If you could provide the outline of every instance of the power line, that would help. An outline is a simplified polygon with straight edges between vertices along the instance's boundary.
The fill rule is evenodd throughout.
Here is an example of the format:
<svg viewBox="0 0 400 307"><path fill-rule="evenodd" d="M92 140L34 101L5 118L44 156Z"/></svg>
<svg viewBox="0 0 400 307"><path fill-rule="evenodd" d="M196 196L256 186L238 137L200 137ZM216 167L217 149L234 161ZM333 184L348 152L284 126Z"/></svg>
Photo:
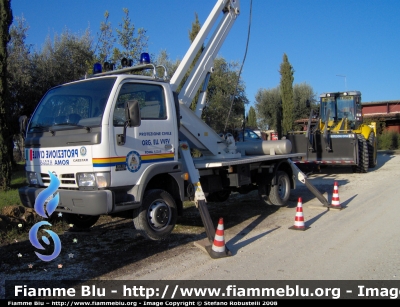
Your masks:
<svg viewBox="0 0 400 307"><path fill-rule="evenodd" d="M248 34L247 39L245 52L244 56L240 69L237 80L235 91L231 99L231 105L228 114L226 122L224 129L225 132L226 130L231 111L233 106L234 98L235 97L237 92L240 79L241 72L247 55L247 53L249 42L251 25L252 13L252 0L250 2L250 12L249 19Z"/></svg>

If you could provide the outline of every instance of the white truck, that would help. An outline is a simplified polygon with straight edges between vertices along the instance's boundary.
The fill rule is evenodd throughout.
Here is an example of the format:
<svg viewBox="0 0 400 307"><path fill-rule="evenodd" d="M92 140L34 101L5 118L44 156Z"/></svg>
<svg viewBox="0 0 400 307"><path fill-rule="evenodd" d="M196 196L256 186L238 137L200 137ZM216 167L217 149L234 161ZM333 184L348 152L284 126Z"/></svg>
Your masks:
<svg viewBox="0 0 400 307"><path fill-rule="evenodd" d="M302 153L291 153L291 143L287 140L236 143L232 135L219 135L199 118L204 105L208 76L212 71L213 61L239 13L239 0L218 0L208 18L172 78L168 79L166 73L159 77L157 73L160 68L150 63L147 54L142 55L141 64L113 71L99 72L88 78L52 88L44 95L25 128L25 143L27 186L19 189L20 198L25 207L34 207L38 194L45 190L49 190L52 179L57 178L60 184L49 196L46 201L58 197L55 212L61 212L68 222L80 228L89 228L95 224L99 216L132 210L134 225L146 238L154 240L163 239L171 233L179 216L183 211L183 201L194 200L200 212L209 240L216 234L207 209L207 200L225 201L232 192L246 193L257 189L261 199L267 204L280 206L285 205L296 182L295 175L304 183L306 179L291 162L291 158L304 156ZM220 21L181 91L177 93L177 88L206 37L221 14ZM202 84L203 88L195 112L188 107ZM201 152L201 157L195 158L190 154L193 147ZM319 193L315 194L324 202Z"/></svg>

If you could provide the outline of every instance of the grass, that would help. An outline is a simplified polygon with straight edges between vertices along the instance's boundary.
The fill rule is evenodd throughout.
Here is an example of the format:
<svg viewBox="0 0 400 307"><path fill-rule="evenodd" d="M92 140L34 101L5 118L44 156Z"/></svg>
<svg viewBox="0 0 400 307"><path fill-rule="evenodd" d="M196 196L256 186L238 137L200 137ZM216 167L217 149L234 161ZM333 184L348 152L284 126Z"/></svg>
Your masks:
<svg viewBox="0 0 400 307"><path fill-rule="evenodd" d="M0 210L7 206L18 205L22 205L19 196L18 192L18 188L22 187L26 185L25 166L25 162L19 162L14 167L12 176L11 181L11 189L8 191L0 191Z"/></svg>

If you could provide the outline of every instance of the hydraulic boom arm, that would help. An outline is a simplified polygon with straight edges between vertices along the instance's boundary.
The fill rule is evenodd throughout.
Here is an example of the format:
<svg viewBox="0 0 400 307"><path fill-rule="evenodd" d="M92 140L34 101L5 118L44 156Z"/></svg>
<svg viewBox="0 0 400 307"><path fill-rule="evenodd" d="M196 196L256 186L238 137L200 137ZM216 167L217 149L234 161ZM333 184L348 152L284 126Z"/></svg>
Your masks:
<svg viewBox="0 0 400 307"><path fill-rule="evenodd" d="M196 37L170 81L172 90L175 92L186 73L189 69L196 55L202 46L205 40L221 13L223 13L223 16L219 24L216 28L212 37L203 51L190 75L179 94L179 100L182 100L188 106L191 102L204 79L206 75L212 68L213 62L219 51L236 18L239 13L240 7L240 0L218 0L216 4Z"/></svg>
<svg viewBox="0 0 400 307"><path fill-rule="evenodd" d="M189 69L196 55L202 46L220 15L223 14L220 23L216 26L213 34L201 54L185 83L179 93L178 98L180 106L181 122L180 133L184 134L186 138L190 143L190 146L194 146L202 152L202 154L211 157L239 157L241 153L237 153L233 144L227 143L210 127L199 118L202 110L196 110L196 113L191 110L190 106L197 92L208 73L212 71L214 60L217 55L239 12L240 0L218 0L216 4L183 59L170 81L171 90L176 91L183 78ZM198 103L204 102L205 98L203 92ZM204 107L199 105L197 109Z"/></svg>

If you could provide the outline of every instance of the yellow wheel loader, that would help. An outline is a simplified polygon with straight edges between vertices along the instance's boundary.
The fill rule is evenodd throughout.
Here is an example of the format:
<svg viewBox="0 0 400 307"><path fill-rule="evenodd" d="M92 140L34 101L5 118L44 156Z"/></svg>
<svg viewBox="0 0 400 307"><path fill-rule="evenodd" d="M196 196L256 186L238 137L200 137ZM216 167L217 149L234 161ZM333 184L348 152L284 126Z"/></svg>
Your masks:
<svg viewBox="0 0 400 307"><path fill-rule="evenodd" d="M361 92L357 91L347 91L341 92L324 93L320 95L320 103L319 118L315 124L312 120L314 116L312 111L306 128L302 131L292 131L288 133L287 138L291 141L293 152L304 152L307 154L303 158L293 161L299 168L308 169L325 165L329 166L346 165L352 166L354 172L361 173L366 173L368 169L377 166L377 150L376 123L372 123L368 125L363 123L361 108Z"/></svg>

